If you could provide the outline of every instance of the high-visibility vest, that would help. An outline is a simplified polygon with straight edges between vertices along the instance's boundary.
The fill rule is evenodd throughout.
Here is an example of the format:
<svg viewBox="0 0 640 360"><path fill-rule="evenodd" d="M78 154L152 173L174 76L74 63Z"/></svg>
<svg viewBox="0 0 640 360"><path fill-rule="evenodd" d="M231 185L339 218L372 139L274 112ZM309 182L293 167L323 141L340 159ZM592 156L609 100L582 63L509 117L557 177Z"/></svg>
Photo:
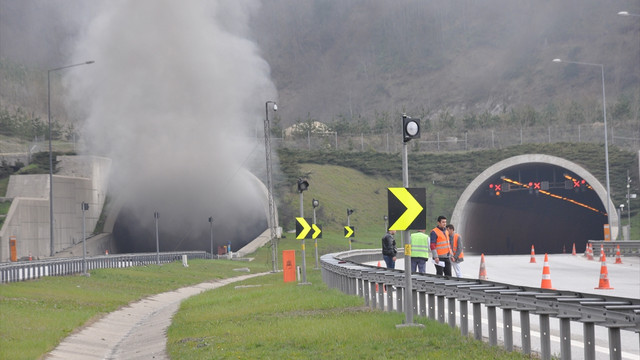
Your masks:
<svg viewBox="0 0 640 360"><path fill-rule="evenodd" d="M457 234L454 234L452 245L452 252L455 257L456 252L457 254L458 246L459 234L455 233ZM465 258L464 257L464 253L462 248L461 246L459 256L456 258L461 259Z"/></svg>
<svg viewBox="0 0 640 360"><path fill-rule="evenodd" d="M411 257L424 258L428 259L430 256L430 240L428 235L422 232L417 232L412 234L411 235Z"/></svg>
<svg viewBox="0 0 640 360"><path fill-rule="evenodd" d="M442 255L448 255L444 257L447 257L450 252L450 246L449 242L448 231L443 231L437 227L432 230L437 234L437 240L435 249L439 258Z"/></svg>

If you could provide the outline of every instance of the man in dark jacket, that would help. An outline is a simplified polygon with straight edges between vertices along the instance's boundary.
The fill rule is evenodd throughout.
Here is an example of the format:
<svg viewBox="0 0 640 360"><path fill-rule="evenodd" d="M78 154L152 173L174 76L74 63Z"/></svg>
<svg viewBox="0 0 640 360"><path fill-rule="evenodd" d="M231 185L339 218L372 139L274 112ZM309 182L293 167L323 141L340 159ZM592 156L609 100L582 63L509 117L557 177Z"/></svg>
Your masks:
<svg viewBox="0 0 640 360"><path fill-rule="evenodd" d="M382 239L382 250L383 258L386 264L387 268L391 268L391 269L395 268L395 264L397 252L395 239L394 238L395 230L389 230Z"/></svg>

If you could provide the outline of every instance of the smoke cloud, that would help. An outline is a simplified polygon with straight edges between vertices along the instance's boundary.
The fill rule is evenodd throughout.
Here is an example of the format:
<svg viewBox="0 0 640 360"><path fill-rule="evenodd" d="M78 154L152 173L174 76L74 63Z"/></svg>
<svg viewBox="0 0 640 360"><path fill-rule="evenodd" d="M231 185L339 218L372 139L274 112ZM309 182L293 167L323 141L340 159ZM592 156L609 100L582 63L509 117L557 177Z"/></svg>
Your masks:
<svg viewBox="0 0 640 360"><path fill-rule="evenodd" d="M259 193L240 169L260 155L264 159L262 134L255 131L262 124L265 100L275 100L276 92L270 77L269 65L261 57L256 44L248 38L250 15L260 8L256 1L226 1L120 0L103 2L76 45L73 58L80 61L95 60L95 64L67 72L66 79L74 105L87 108L83 135L88 153L110 157L113 161L111 193L127 199L122 213L141 226L152 227L154 210L160 212L159 227L170 233L169 245L161 246L162 251L178 249L201 238L208 239L208 216L214 216L217 237L233 237L253 221L264 216ZM137 236L153 238L136 230Z"/></svg>

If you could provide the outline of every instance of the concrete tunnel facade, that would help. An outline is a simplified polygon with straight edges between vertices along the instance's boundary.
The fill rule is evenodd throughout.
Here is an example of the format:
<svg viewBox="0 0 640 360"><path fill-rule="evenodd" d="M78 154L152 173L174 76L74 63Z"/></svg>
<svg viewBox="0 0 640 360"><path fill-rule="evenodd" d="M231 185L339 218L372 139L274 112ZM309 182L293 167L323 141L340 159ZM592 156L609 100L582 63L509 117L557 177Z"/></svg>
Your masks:
<svg viewBox="0 0 640 360"><path fill-rule="evenodd" d="M604 240L604 224L610 224L611 240L617 239L618 219L615 206L607 194L606 189L591 173L581 166L565 159L549 155L529 154L509 158L492 165L475 178L464 191L457 202L450 221L461 235L467 253L480 254L529 254L533 245L537 254L571 252L574 242L577 252L583 252L588 240ZM608 214L606 209L611 209L613 214Z"/></svg>

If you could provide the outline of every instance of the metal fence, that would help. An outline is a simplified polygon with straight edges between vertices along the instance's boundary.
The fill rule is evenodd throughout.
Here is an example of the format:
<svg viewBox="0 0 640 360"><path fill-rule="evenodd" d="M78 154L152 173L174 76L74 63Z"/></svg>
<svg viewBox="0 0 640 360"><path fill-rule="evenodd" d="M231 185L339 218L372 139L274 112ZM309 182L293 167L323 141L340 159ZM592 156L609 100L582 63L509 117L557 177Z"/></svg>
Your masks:
<svg viewBox="0 0 640 360"><path fill-rule="evenodd" d="M65 258L28 261L9 263L0 263L0 283L5 283L36 279L46 276L61 276L79 274L83 274L84 262L82 257L76 257L72 258ZM87 271L95 269L106 268L122 268L155 264L159 263L164 264L176 261L181 261L184 254L189 259L206 259L211 258L211 254L201 251L187 251L181 252L147 253L107 255L95 256L86 258Z"/></svg>
<svg viewBox="0 0 640 360"><path fill-rule="evenodd" d="M452 327L458 326L463 335L469 336L468 304L472 305L473 322L471 330L476 340L487 340L493 346L498 346L498 325L496 313L497 308L502 309L503 346L508 351L514 351L513 309L520 314L520 351L526 354L532 353L530 317L535 316L539 317L541 359L552 359L550 317L556 318L559 322L560 359L571 359L571 342L581 341L576 336L572 341L571 322L580 322L583 326L582 345L585 359L596 359L596 329L608 332L609 359L622 359L621 330L625 330L626 335L637 337L640 332L640 299L623 298L510 285L483 280L449 277L425 274L412 274L412 285L413 314L448 324ZM321 259L322 279L328 286L349 294L363 297L367 306L376 309L403 312L403 297L409 295L404 293L404 271L365 265L361 263L380 260L379 249L359 250L324 255ZM483 338L483 321L488 324L488 339ZM482 314L482 305L486 308L486 318ZM460 315L456 323L456 313ZM598 336L599 341L606 337Z"/></svg>
<svg viewBox="0 0 640 360"><path fill-rule="evenodd" d="M511 146L534 143L557 143L561 142L580 143L604 143L604 127L600 124L590 125L560 126L493 129L481 129L462 132L448 131L422 131L420 139L411 141L412 151L436 152L493 149L499 149ZM386 133L376 133L344 134L336 132L307 132L271 139L279 146L289 148L313 150L370 151L394 153L400 152L402 147L402 139L398 134ZM608 144L631 151L640 151L640 126L626 126L624 127L610 127L608 134Z"/></svg>

